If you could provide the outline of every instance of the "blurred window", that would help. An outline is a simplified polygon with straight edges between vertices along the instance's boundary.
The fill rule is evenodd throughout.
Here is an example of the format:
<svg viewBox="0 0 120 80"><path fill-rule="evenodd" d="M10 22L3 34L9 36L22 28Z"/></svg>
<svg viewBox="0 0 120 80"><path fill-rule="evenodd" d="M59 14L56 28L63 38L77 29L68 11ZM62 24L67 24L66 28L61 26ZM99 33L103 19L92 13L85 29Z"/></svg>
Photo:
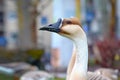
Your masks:
<svg viewBox="0 0 120 80"><path fill-rule="evenodd" d="M6 47L7 43L7 41L4 35L3 31L0 31L0 47Z"/></svg>
<svg viewBox="0 0 120 80"><path fill-rule="evenodd" d="M0 25L3 25L3 12L0 12Z"/></svg>

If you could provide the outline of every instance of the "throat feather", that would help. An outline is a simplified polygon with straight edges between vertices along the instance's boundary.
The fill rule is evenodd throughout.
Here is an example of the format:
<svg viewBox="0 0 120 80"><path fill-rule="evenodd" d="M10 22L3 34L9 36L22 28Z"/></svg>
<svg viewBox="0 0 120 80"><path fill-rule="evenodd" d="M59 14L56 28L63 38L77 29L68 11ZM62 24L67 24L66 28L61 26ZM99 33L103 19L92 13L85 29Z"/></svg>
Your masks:
<svg viewBox="0 0 120 80"><path fill-rule="evenodd" d="M73 73L77 71L79 75L80 74L84 76L87 76L87 72L88 60L88 49L87 42L86 38L83 39L78 39L74 42L76 50L76 57L75 64L73 68L73 72L72 70Z"/></svg>

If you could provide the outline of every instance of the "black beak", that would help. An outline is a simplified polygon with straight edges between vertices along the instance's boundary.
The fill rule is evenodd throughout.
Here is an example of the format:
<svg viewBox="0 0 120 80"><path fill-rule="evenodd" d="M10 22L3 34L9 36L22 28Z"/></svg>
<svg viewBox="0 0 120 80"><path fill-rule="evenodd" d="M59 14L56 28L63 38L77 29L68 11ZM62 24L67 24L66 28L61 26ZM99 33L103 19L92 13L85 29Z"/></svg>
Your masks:
<svg viewBox="0 0 120 80"><path fill-rule="evenodd" d="M48 25L45 26L39 29L39 30L43 30L52 32L56 32L56 33L60 32L60 28L62 23L62 19L57 19L59 20L55 23Z"/></svg>

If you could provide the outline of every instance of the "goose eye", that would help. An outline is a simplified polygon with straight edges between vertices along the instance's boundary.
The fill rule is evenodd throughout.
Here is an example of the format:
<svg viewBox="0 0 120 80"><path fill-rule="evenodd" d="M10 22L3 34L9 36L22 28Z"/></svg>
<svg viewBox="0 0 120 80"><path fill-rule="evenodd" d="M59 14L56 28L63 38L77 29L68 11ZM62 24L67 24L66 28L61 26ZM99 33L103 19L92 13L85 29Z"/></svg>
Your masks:
<svg viewBox="0 0 120 80"><path fill-rule="evenodd" d="M69 21L66 21L66 24L71 24L73 22Z"/></svg>

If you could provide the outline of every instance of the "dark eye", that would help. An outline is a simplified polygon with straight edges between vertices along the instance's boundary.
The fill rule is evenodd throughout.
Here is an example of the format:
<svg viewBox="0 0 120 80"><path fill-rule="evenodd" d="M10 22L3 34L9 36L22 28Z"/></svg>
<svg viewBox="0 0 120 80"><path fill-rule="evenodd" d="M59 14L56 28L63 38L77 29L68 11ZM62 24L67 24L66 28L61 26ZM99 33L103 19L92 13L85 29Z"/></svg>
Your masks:
<svg viewBox="0 0 120 80"><path fill-rule="evenodd" d="M71 24L73 22L69 21L66 21L66 24Z"/></svg>

